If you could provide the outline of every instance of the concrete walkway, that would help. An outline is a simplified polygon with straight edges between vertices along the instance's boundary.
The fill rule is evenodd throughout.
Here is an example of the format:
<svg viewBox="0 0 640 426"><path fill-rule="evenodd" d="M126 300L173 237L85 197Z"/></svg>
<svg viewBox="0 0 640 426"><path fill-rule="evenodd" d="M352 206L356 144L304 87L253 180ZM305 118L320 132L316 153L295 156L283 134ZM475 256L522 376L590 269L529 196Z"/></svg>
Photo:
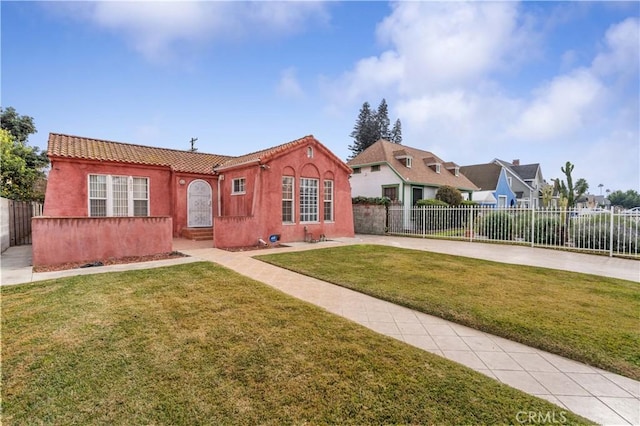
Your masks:
<svg viewBox="0 0 640 426"><path fill-rule="evenodd" d="M191 256L190 258L139 264L134 267L152 267L198 260L212 261L308 302L356 322L375 331L460 363L513 387L545 399L601 424L614 425L640 425L640 382L453 323L261 262L251 257L266 251L230 252L207 247L211 242L199 243L176 239L173 248ZM301 243L278 249L277 252L302 250L356 243L382 244L514 263L549 267L640 281L640 262L629 260L512 246L392 237L359 236L353 239L342 239L315 244ZM117 265L106 267L23 276L24 282L82 273L109 272L113 270L133 269L132 265ZM2 282L9 276L9 270L5 276L5 253L2 257Z"/></svg>

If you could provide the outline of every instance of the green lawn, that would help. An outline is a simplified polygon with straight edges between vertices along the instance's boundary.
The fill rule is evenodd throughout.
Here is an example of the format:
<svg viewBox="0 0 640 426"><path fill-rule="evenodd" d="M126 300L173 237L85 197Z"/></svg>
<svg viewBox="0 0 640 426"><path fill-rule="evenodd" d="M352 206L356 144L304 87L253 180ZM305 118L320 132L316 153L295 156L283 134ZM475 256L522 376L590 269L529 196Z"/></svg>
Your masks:
<svg viewBox="0 0 640 426"><path fill-rule="evenodd" d="M640 284L623 280L541 268L513 265L428 252L373 245L357 245L314 250L258 256L261 260L475 328L514 340L636 379L640 379Z"/></svg>
<svg viewBox="0 0 640 426"><path fill-rule="evenodd" d="M179 424L493 424L516 423L518 412L563 413L571 424L587 422L549 403L503 385L462 366L381 335L214 264L204 262L156 269L84 276L2 288L2 424Z"/></svg>

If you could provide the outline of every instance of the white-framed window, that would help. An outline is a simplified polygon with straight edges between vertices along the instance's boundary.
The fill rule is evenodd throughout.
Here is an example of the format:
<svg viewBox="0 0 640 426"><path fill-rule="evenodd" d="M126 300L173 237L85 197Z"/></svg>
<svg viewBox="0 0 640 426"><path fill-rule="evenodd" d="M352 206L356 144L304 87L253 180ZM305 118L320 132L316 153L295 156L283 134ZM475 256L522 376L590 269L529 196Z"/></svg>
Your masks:
<svg viewBox="0 0 640 426"><path fill-rule="evenodd" d="M89 217L96 217L127 216L149 216L149 185L148 178L127 176L98 175L90 174L88 177L88 203Z"/></svg>
<svg viewBox="0 0 640 426"><path fill-rule="evenodd" d="M246 180L245 178L236 178L232 180L232 195L235 194L245 194L245 190Z"/></svg>
<svg viewBox="0 0 640 426"><path fill-rule="evenodd" d="M512 177L510 176L508 176L507 179L508 184L511 189L512 186Z"/></svg>
<svg viewBox="0 0 640 426"><path fill-rule="evenodd" d="M382 189L382 193L383 197L387 197L388 198L392 201L397 201L398 199L398 186L389 186L387 187L383 187Z"/></svg>
<svg viewBox="0 0 640 426"><path fill-rule="evenodd" d="M506 208L507 206L507 196L503 195L499 195L498 198L498 208Z"/></svg>
<svg viewBox="0 0 640 426"><path fill-rule="evenodd" d="M290 176L282 176L282 219L283 223L294 223L294 212L293 208L294 202L294 178Z"/></svg>
<svg viewBox="0 0 640 426"><path fill-rule="evenodd" d="M133 208L134 216L149 216L149 197L148 178L143 178L133 177Z"/></svg>
<svg viewBox="0 0 640 426"><path fill-rule="evenodd" d="M300 196L299 200L300 212L300 222L318 222L318 179L302 178L300 180Z"/></svg>
<svg viewBox="0 0 640 426"><path fill-rule="evenodd" d="M460 168L459 167L455 167L454 170L454 174L457 178L459 175Z"/></svg>
<svg viewBox="0 0 640 426"><path fill-rule="evenodd" d="M334 213L333 202L334 198L333 189L333 180L325 180L324 183L324 206L323 204L324 221L334 221Z"/></svg>
<svg viewBox="0 0 640 426"><path fill-rule="evenodd" d="M435 163L435 171L436 173L440 173L441 171L441 166L438 162L436 165Z"/></svg>
<svg viewBox="0 0 640 426"><path fill-rule="evenodd" d="M407 168L411 168L412 166L412 159L411 157L407 157L405 161L406 166Z"/></svg>
<svg viewBox="0 0 640 426"><path fill-rule="evenodd" d="M309 147L311 146L307 147L307 157L309 158L313 158L314 154L313 149L313 147Z"/></svg>

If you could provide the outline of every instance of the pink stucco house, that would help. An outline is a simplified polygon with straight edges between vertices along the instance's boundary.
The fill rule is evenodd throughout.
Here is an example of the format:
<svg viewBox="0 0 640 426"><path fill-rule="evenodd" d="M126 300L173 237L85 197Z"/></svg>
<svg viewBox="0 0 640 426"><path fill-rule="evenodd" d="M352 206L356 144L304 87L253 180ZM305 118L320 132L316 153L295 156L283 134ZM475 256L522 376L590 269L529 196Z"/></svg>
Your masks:
<svg viewBox="0 0 640 426"><path fill-rule="evenodd" d="M117 257L152 254L171 251L172 238L209 233L212 247L225 248L251 246L277 238L283 243L308 239L350 237L354 234L349 178L351 169L311 135L288 143L238 157L152 147L60 134L50 133L47 151L51 164L46 193L43 217L33 219L33 252L34 266Z"/></svg>

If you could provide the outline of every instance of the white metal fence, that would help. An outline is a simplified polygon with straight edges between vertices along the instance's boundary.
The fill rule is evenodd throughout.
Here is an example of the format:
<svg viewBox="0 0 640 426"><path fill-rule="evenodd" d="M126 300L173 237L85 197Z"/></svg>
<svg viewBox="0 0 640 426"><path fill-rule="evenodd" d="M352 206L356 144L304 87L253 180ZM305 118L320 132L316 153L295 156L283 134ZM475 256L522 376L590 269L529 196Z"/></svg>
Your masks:
<svg viewBox="0 0 640 426"><path fill-rule="evenodd" d="M406 208L402 206L390 206L388 210L387 225L387 233L397 235L410 235L435 238L457 239L470 241L499 242L589 252L594 252L617 256L640 258L640 214L633 215L604 210L574 209L547 209L513 208L499 209L474 206L451 207L429 206Z"/></svg>

